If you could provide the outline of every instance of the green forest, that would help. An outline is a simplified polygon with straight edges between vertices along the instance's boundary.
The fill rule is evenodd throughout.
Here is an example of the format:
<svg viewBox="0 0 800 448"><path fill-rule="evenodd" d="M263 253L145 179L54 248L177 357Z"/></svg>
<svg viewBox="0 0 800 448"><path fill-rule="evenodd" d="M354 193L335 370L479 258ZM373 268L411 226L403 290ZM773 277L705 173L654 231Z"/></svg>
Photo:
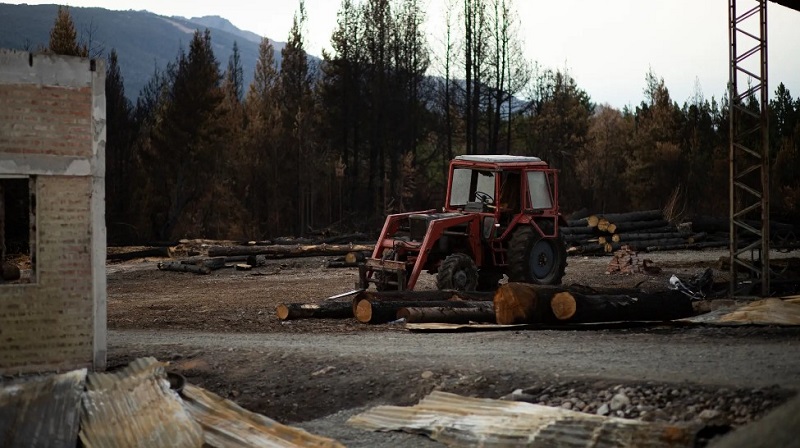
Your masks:
<svg viewBox="0 0 800 448"><path fill-rule="evenodd" d="M441 47L434 53L422 30L425 17L420 0L342 0L329 54L318 64L310 63L304 45L305 8L301 1L278 66L271 42L263 38L252 85L245 85L237 48L228 61L216 60L209 31L198 32L163 71L156 70L134 104L127 99L114 48L106 52L107 142L106 150L107 220L110 244L197 238L262 239L328 229L378 231L386 214L443 205L448 161L458 154L510 154L538 156L560 170L560 205L564 214L584 207L599 213L663 208L669 201L680 214L728 215L729 98L708 99L699 94L681 104L672 98L662 78L653 72L643 74L643 99L637 106L618 109L593 102L590 93L578 86L568 71L544 69L523 58L518 33L521 24L510 0L463 0L453 3L443 27ZM800 102L779 83L769 106L772 215L789 222L800 222ZM88 45L79 43L67 8L60 8L51 33L49 52L89 55ZM442 76L428 76L434 67Z"/></svg>

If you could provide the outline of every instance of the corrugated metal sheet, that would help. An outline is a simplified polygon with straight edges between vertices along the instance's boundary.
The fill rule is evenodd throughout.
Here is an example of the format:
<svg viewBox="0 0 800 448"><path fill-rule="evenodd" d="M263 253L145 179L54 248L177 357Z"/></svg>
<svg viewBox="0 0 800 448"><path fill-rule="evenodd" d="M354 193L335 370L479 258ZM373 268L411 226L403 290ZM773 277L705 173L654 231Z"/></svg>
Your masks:
<svg viewBox="0 0 800 448"><path fill-rule="evenodd" d="M186 412L178 395L171 390L165 374L164 364L153 358L142 358L132 362L129 366L115 373L97 373L88 375L87 388L82 400L82 408L80 440L87 447L200 447L203 441L202 428Z"/></svg>
<svg viewBox="0 0 800 448"><path fill-rule="evenodd" d="M454 394L435 391L412 407L380 406L350 418L347 424L364 429L378 431L402 431L426 435L433 439L452 447L511 447L515 446L538 447L635 447L640 448L693 447L697 428L691 427L606 417L528 403L464 397Z"/></svg>
<svg viewBox="0 0 800 448"><path fill-rule="evenodd" d="M65 447L74 448L76 444L79 424L81 395L84 389L87 370L81 369L62 374L33 379L25 382L6 385L0 390L0 447Z"/></svg>
<svg viewBox="0 0 800 448"><path fill-rule="evenodd" d="M313 435L303 430L284 425L259 414L245 410L231 401L203 389L187 384L183 391L184 405L193 418L197 420L203 428L206 445L214 447L305 447L328 448L343 448L345 446L334 440Z"/></svg>
<svg viewBox="0 0 800 448"><path fill-rule="evenodd" d="M782 299L776 298L769 298L753 302L737 308L732 307L720 309L700 315L680 320L687 322L714 325L785 325L789 326L800 325L800 301L796 297Z"/></svg>

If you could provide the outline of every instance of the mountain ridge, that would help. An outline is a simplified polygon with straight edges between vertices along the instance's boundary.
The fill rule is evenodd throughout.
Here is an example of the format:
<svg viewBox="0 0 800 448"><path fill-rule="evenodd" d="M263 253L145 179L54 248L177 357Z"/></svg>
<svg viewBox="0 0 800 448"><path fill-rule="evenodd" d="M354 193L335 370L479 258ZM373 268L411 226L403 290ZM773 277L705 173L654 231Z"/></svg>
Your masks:
<svg viewBox="0 0 800 448"><path fill-rule="evenodd" d="M102 57L106 57L112 48L117 52L119 66L123 76L127 95L133 102L156 70L164 70L169 62L174 61L182 48L186 52L194 30L210 29L212 46L221 71L226 67L235 41L239 49L245 84L249 85L253 78L261 37L255 33L240 29L221 16L208 16L188 18L176 16L163 16L144 10L129 10L119 11L96 7L70 7L69 10L81 41L89 44L93 51L102 48ZM47 46L49 35L57 14L58 5L15 5L0 3L0 48L34 51ZM275 59L280 65L281 51L286 43L270 40L275 48Z"/></svg>

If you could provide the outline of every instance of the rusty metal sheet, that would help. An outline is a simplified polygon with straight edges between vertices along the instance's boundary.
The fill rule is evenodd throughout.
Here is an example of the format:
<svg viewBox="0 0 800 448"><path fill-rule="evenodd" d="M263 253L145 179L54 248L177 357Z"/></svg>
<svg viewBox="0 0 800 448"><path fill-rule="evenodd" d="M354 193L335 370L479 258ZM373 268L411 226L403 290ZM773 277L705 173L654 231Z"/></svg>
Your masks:
<svg viewBox="0 0 800 448"><path fill-rule="evenodd" d="M140 358L118 372L89 374L87 381L87 391L83 394L80 439L86 448L99 447L151 447L155 446L184 447L200 447L203 441L202 428L186 412L177 393L171 390L164 369L165 364L153 358Z"/></svg>
<svg viewBox="0 0 800 448"><path fill-rule="evenodd" d="M794 297L788 297L783 299L771 298L755 301L740 307L727 307L693 317L679 320L697 324L718 325L776 325L793 326L800 325L800 301Z"/></svg>
<svg viewBox="0 0 800 448"><path fill-rule="evenodd" d="M81 369L62 374L40 377L22 382L17 382L5 385L0 390L0 447L67 447L72 448L76 447L79 424L81 395L84 390L87 370Z"/></svg>
<svg viewBox="0 0 800 448"><path fill-rule="evenodd" d="M699 427L662 423L647 422L589 414L558 408L520 402L464 397L454 394L435 391L412 407L379 406L350 418L347 423L352 426L373 431L402 431L424 435L452 447L511 447L515 446L538 447L567 446L572 447L640 448L692 447Z"/></svg>
<svg viewBox="0 0 800 448"><path fill-rule="evenodd" d="M206 445L213 447L247 447L251 446L266 447L301 447L324 448L344 448L344 446L335 440L310 434L304 430L281 424L262 415L248 411L233 402L201 388L188 384L183 389L184 405L187 410L202 426Z"/></svg>

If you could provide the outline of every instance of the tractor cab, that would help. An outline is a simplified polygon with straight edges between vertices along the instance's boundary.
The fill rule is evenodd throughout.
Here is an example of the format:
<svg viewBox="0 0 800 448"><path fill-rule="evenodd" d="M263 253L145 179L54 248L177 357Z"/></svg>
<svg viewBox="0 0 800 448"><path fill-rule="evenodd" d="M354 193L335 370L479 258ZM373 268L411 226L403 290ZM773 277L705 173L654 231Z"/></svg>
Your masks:
<svg viewBox="0 0 800 448"><path fill-rule="evenodd" d="M511 280L550 284L561 282L566 254L558 232L560 215L558 208L557 170L551 168L539 158L507 155L466 155L455 158L450 165L446 202L441 211L429 210L388 216L373 253L361 267L358 287L366 288L373 282L379 290L394 289L413 289L422 270L437 274L437 286L441 289L473 290L494 288L505 273ZM535 263L529 260L534 252L537 259Z"/></svg>

